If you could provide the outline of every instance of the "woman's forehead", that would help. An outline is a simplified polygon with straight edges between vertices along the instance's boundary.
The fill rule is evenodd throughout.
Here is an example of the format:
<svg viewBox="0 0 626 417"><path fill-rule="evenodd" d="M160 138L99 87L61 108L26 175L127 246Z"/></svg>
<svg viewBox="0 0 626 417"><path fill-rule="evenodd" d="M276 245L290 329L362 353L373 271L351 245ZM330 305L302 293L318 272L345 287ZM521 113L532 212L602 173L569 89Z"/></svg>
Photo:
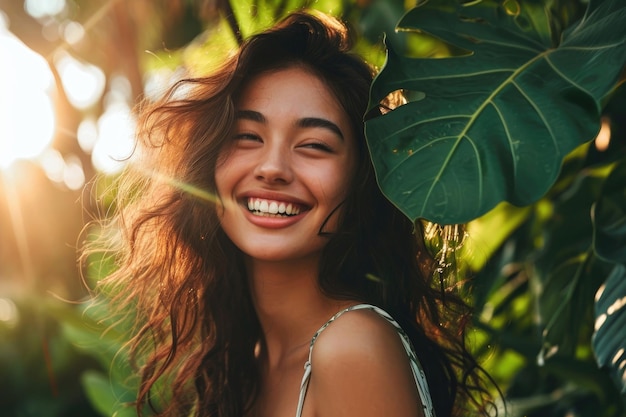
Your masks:
<svg viewBox="0 0 626 417"><path fill-rule="evenodd" d="M300 67L290 67L283 69L265 72L253 78L242 90L235 103L236 109L255 110L266 109L270 111L294 111L328 114L335 114L335 117L347 118L345 111L328 85L319 77L311 72Z"/></svg>

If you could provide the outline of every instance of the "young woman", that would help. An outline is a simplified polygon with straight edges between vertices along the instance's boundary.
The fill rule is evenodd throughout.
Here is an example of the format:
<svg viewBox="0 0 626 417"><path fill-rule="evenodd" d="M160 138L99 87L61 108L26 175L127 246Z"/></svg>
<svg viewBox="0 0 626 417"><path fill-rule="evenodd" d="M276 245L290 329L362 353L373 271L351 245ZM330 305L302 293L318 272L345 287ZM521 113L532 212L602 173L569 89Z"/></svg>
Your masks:
<svg viewBox="0 0 626 417"><path fill-rule="evenodd" d="M272 28L249 39L221 69L206 77L181 81L164 99L143 109L140 131L141 157L125 175L114 228L122 230L117 271L101 283L137 316L138 327L131 347L140 369L141 382L136 405L139 412L150 402L161 415L175 416L370 417L446 417L463 413L470 400L483 404L478 366L463 346L463 329L466 318L463 302L431 285L434 263L424 249L421 228L404 217L378 190L362 128L373 71L351 51L347 29L333 18L296 12Z"/></svg>

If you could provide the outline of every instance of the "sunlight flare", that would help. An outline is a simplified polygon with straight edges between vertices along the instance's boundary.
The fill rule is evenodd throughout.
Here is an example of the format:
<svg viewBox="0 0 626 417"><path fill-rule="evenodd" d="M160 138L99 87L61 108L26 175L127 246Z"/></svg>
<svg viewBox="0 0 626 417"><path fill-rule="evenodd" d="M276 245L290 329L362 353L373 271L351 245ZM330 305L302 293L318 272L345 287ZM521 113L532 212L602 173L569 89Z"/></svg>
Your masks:
<svg viewBox="0 0 626 417"><path fill-rule="evenodd" d="M32 159L37 157L50 145L55 131L55 115L51 94L54 90L54 78L44 58L37 54L4 28L0 26L0 55L6 58L8 63L0 66L0 129L0 169L5 169L17 159Z"/></svg>
<svg viewBox="0 0 626 417"><path fill-rule="evenodd" d="M94 105L101 97L104 91L106 78L104 72L97 66L79 61L65 52L61 52L55 60L55 64L58 69L64 89L71 104L76 108L80 110L86 109Z"/></svg>
<svg viewBox="0 0 626 417"><path fill-rule="evenodd" d="M93 126L83 126L89 131L82 131L81 136L85 146L89 146L88 140L96 139L93 143L92 158L93 165L98 171L110 174L114 174L120 172L133 153L135 144L134 136L135 122L131 114L131 110L128 105L122 102L117 102L110 105L100 117L97 123L97 138L85 139L83 135L94 135Z"/></svg>

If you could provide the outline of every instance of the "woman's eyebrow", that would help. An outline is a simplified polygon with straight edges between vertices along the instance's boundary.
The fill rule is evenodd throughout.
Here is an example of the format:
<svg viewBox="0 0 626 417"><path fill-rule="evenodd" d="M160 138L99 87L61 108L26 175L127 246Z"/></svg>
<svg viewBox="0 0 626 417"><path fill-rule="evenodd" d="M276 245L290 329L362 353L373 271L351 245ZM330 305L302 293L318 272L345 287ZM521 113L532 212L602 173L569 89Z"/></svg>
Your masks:
<svg viewBox="0 0 626 417"><path fill-rule="evenodd" d="M259 112L251 110L237 110L235 116L236 119L244 119L261 123L266 123L266 119L263 114Z"/></svg>
<svg viewBox="0 0 626 417"><path fill-rule="evenodd" d="M298 120L297 125L303 128L314 127L318 127L327 129L331 131L336 134L339 138L343 140L344 136L340 128L334 123L329 120L321 118L313 117L303 118Z"/></svg>

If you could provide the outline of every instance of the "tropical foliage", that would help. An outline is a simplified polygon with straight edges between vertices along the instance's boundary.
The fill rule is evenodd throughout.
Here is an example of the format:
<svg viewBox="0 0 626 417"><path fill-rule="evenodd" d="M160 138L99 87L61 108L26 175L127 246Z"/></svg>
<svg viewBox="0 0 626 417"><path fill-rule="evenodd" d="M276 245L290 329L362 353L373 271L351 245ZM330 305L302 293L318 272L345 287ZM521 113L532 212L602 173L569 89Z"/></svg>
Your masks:
<svg viewBox="0 0 626 417"><path fill-rule="evenodd" d="M407 216L443 223L461 223L482 217L470 224L471 249L483 252L482 240L490 239L491 252L482 257L474 253L477 287L494 292L487 301L479 289L475 307L484 307L480 325L492 337L512 341L534 341L534 345L508 346L524 356L536 355L539 369L550 378L564 381L559 390L565 398L554 405L546 404L543 410L573 407L597 415L623 412L622 401L607 407L618 391L626 395L626 303L624 259L626 194L623 143L599 153L590 143L599 132L603 106L613 95L626 65L626 5L619 0L591 1L580 19L571 23L557 1L550 4L481 1L463 5L456 2L429 2L411 10L398 22L401 30L426 32L451 45L457 53L446 59L408 57L389 46L386 64L372 86L371 106L375 106L396 89L408 92L409 102L365 124L381 189ZM518 330L495 322L525 322L504 309L519 303L527 313L532 312L535 319L522 330L535 330L538 336L524 338ZM607 113L605 128L618 118ZM594 366L590 340L594 350L600 370ZM493 304L504 290L507 294L503 301ZM521 405L521 415L527 415L529 407ZM611 374L615 388L606 380Z"/></svg>

